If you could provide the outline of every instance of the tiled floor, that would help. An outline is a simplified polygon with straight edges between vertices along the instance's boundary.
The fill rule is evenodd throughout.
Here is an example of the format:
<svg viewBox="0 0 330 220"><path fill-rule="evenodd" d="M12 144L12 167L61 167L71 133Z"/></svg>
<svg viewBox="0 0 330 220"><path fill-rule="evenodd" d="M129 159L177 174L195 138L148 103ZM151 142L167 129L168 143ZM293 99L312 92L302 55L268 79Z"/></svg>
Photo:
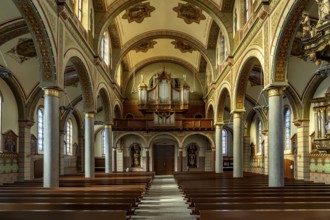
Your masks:
<svg viewBox="0 0 330 220"><path fill-rule="evenodd" d="M137 214L132 216L132 219L172 220L195 220L196 218L192 215L190 215L190 210L187 208L188 206L183 199L182 195L178 189L178 187L174 180L173 176L156 176L151 187L139 205L138 209L134 212Z"/></svg>

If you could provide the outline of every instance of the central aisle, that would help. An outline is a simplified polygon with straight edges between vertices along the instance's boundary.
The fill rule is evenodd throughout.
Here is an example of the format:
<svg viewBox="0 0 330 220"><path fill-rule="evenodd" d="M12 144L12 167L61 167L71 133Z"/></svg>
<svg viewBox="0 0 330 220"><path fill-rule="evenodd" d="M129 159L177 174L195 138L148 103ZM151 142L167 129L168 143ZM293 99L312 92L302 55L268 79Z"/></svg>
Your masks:
<svg viewBox="0 0 330 220"><path fill-rule="evenodd" d="M153 181L152 185L142 200L135 212L137 214L132 216L132 219L141 219L164 220L195 220L196 218L192 215L190 215L190 210L187 208L188 206L183 199L182 195L179 190L177 185L174 180L173 176L156 176Z"/></svg>

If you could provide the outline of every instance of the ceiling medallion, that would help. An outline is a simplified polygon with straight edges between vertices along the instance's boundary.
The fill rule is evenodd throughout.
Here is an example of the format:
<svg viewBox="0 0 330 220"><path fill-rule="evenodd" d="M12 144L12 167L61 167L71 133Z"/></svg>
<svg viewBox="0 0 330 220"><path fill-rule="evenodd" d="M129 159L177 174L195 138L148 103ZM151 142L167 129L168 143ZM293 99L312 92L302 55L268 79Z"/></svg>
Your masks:
<svg viewBox="0 0 330 220"><path fill-rule="evenodd" d="M157 42L152 40L150 41L145 41L137 45L134 49L136 52L142 52L146 53L149 49L154 48L154 45L158 43Z"/></svg>
<svg viewBox="0 0 330 220"><path fill-rule="evenodd" d="M193 22L200 23L200 20L204 20L206 19L205 15L202 14L202 10L199 8L189 3L184 4L180 3L179 4L178 6L173 8L174 11L178 13L178 18L182 18L187 24L191 24Z"/></svg>
<svg viewBox="0 0 330 220"><path fill-rule="evenodd" d="M145 3L143 3L137 4L133 6L128 8L125 13L122 17L124 19L128 19L129 24L130 23L134 21L138 23L141 23L146 17L150 17L151 12L155 10L155 7L152 6L151 7L149 2Z"/></svg>
<svg viewBox="0 0 330 220"><path fill-rule="evenodd" d="M33 40L30 38L20 38L18 41L17 45L15 46L6 53L18 62L21 63L37 56L37 54L35 49Z"/></svg>
<svg viewBox="0 0 330 220"><path fill-rule="evenodd" d="M180 50L183 53L189 52L192 53L194 49L193 48L192 46L187 43L184 42L180 40L176 40L171 42L175 47L175 48Z"/></svg>

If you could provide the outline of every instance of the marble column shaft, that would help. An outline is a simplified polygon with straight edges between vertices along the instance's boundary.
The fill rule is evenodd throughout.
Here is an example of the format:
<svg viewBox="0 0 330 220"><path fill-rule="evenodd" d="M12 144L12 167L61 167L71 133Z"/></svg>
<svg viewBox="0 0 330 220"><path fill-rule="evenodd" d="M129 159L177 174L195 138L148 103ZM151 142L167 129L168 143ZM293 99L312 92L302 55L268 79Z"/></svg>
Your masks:
<svg viewBox="0 0 330 220"><path fill-rule="evenodd" d="M59 187L59 158L60 154L59 143L59 90L51 88L45 88L44 91L44 152L44 178L43 176L44 181L43 186L47 188L50 187Z"/></svg>
<svg viewBox="0 0 330 220"><path fill-rule="evenodd" d="M216 124L215 134L216 150L215 167L215 172L218 173L222 173L223 171L223 162L222 145L222 129L222 125L218 124Z"/></svg>
<svg viewBox="0 0 330 220"><path fill-rule="evenodd" d="M94 146L94 113L85 113L85 177L87 178L91 178L95 177L95 169Z"/></svg>
<svg viewBox="0 0 330 220"><path fill-rule="evenodd" d="M150 171L150 167L149 162L150 164L149 160L150 162L150 156L149 152L150 154L149 148L146 148L146 172L149 172Z"/></svg>
<svg viewBox="0 0 330 220"><path fill-rule="evenodd" d="M111 173L112 171L112 155L113 139L113 135L112 126L110 125L105 125L104 129L105 139L105 173Z"/></svg>
<svg viewBox="0 0 330 220"><path fill-rule="evenodd" d="M234 112L233 115L233 142L233 161L234 165L233 166L233 177L235 178L239 178L243 177L243 131L242 120L243 112Z"/></svg>
<svg viewBox="0 0 330 220"><path fill-rule="evenodd" d="M268 90L269 104L269 110L268 114L269 122L269 187L284 187L284 125L283 102L283 92L282 88L272 88Z"/></svg>

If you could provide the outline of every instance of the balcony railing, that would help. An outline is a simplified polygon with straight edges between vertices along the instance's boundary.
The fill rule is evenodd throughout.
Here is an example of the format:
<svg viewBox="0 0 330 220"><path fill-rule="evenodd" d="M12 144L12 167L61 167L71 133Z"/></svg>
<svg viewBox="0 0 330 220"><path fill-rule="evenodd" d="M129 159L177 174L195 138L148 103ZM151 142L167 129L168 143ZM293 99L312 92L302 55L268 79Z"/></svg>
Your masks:
<svg viewBox="0 0 330 220"><path fill-rule="evenodd" d="M186 118L184 119L175 119L175 123L171 124L155 124L153 120L154 119L114 119L113 131L114 130L214 130L214 125L213 119L202 119L190 118Z"/></svg>

